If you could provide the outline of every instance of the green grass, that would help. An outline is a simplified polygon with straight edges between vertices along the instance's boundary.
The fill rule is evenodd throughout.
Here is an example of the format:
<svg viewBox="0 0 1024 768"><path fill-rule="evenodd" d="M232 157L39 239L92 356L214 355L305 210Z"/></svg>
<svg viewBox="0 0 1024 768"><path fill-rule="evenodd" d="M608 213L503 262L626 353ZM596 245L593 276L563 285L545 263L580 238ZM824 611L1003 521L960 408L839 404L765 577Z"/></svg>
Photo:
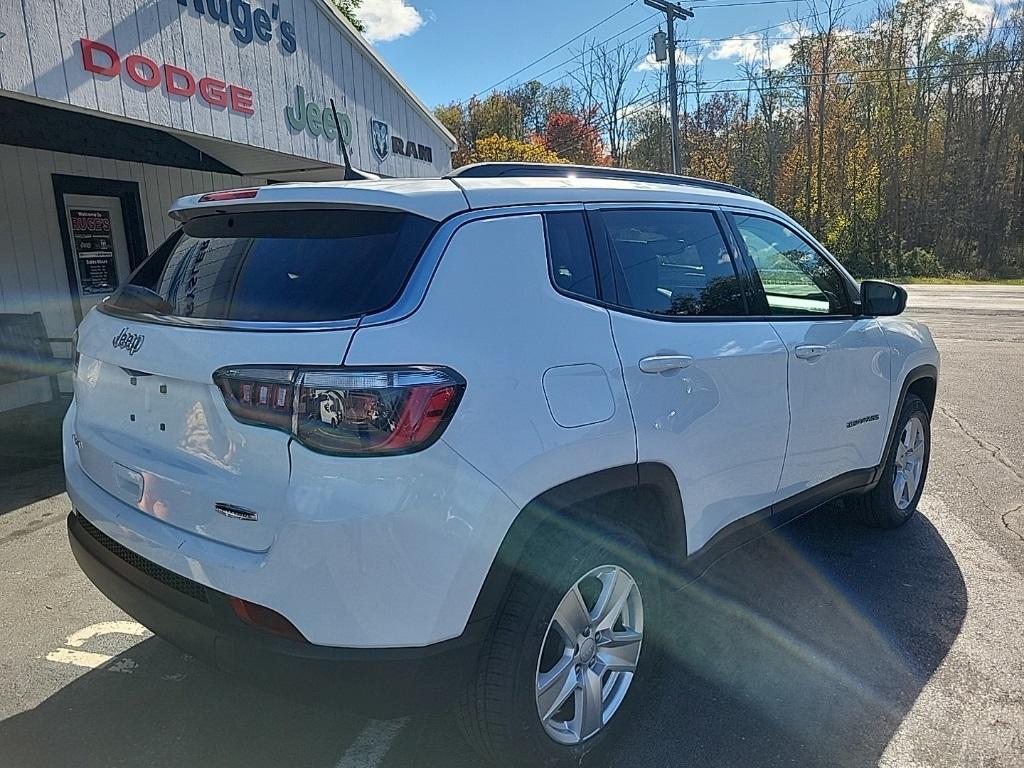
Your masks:
<svg viewBox="0 0 1024 768"><path fill-rule="evenodd" d="M1024 285L1024 278L1016 278L983 280L955 277L898 277L894 278L883 278L895 283L906 284L962 285Z"/></svg>

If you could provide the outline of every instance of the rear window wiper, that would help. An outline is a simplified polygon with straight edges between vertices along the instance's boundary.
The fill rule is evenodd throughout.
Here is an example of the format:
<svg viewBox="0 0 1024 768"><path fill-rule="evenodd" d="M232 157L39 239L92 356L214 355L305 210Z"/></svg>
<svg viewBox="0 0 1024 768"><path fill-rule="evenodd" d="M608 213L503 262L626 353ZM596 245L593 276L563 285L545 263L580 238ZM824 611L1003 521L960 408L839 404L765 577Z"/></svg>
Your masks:
<svg viewBox="0 0 1024 768"><path fill-rule="evenodd" d="M142 286L131 284L125 284L111 300L111 304L119 309L131 312L150 314L170 314L173 310L172 305L165 299L153 290Z"/></svg>

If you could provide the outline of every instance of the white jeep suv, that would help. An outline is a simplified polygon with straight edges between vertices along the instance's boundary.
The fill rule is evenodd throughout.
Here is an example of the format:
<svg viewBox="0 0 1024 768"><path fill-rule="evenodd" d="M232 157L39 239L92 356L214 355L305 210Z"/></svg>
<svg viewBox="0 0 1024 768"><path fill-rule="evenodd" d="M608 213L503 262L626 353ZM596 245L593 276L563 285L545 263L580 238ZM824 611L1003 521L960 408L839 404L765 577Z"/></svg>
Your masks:
<svg viewBox="0 0 1024 768"><path fill-rule="evenodd" d="M279 185L183 198L170 211L181 226L78 330L74 402L64 424L70 541L89 579L126 611L188 653L303 698L318 697L380 716L457 701L467 734L494 762L570 766L619 735L667 643L655 635L663 596L692 580L715 555L840 495L871 524L897 527L915 511L925 480L939 357L926 327L901 317L906 292L887 283L855 280L791 218L735 187L696 179L581 167L486 164L462 168L444 178Z"/></svg>

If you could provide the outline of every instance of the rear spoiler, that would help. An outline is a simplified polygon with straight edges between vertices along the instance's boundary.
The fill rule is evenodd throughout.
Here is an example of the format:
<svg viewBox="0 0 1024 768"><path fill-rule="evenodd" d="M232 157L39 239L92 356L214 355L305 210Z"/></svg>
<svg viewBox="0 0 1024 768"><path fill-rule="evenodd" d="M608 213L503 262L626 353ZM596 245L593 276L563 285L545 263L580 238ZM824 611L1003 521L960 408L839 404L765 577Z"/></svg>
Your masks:
<svg viewBox="0 0 1024 768"><path fill-rule="evenodd" d="M266 209L280 210L285 209L304 210L334 208L405 212L439 221L469 209L462 191L451 181L436 179L413 180L405 178L398 183L391 181L357 181L281 184L188 196L178 199L169 210L170 218L180 222L186 222L193 218L219 213L238 212Z"/></svg>

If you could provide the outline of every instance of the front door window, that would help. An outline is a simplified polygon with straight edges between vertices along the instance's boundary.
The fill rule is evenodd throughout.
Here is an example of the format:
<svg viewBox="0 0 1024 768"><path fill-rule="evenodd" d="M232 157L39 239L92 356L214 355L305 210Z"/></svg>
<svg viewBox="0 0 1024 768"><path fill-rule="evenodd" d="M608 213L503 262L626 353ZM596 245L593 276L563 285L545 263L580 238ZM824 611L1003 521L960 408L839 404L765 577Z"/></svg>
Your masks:
<svg viewBox="0 0 1024 768"><path fill-rule="evenodd" d="M849 315L852 310L841 274L819 253L791 229L770 219L736 214L735 219L736 225L753 262L766 296L770 315Z"/></svg>

